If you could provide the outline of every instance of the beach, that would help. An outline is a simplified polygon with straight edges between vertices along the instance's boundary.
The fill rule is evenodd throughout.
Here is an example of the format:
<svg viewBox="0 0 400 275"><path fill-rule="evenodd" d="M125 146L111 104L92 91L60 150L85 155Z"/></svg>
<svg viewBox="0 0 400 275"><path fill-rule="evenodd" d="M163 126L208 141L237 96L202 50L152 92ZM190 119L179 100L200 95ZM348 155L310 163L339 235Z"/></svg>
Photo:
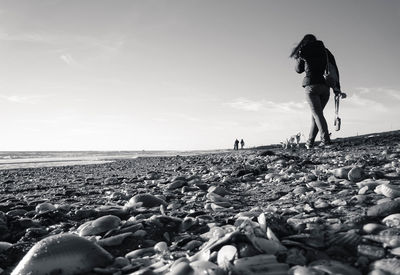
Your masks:
<svg viewBox="0 0 400 275"><path fill-rule="evenodd" d="M197 154L127 158L114 158L110 162L82 165L11 169L0 170L0 274L29 274L43 274L57 270L64 274L326 274L365 274L374 270L375 274L398 274L390 271L400 266L400 131L334 140L334 144L326 148L308 150L294 146L286 150L276 147ZM69 243L68 251L57 246L64 242ZM55 260L58 268L51 267ZM94 256L87 260L87 254Z"/></svg>

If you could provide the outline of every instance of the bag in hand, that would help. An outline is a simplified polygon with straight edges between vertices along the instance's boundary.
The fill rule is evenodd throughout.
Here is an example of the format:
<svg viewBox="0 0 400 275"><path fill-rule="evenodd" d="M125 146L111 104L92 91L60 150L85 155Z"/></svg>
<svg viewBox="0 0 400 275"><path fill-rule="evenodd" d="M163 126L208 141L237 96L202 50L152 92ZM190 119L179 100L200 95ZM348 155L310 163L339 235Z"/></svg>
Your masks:
<svg viewBox="0 0 400 275"><path fill-rule="evenodd" d="M339 75L336 67L330 60L328 56L328 54L326 51L326 55L327 63L326 68L324 73L324 77L328 86L329 87L335 89L333 90L338 89L339 85Z"/></svg>

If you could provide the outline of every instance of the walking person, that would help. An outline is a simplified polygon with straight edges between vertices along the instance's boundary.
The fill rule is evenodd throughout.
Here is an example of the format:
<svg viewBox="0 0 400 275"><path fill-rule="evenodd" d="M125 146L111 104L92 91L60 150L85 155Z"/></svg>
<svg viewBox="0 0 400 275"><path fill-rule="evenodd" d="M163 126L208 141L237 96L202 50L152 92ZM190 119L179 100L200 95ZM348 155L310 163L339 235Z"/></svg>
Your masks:
<svg viewBox="0 0 400 275"><path fill-rule="evenodd" d="M290 56L296 60L296 64L295 69L297 73L301 73L305 72L305 76L302 85L305 89L306 99L310 107L312 115L311 127L308 139L306 143L306 148L309 149L313 147L318 132L320 132L320 136L321 142L319 146L322 147L331 144L330 136L327 123L323 113L324 108L329 100L330 94L330 89L328 86L324 77L324 73L327 65L327 59L334 66L337 72L337 84L334 90L335 95L340 93L339 75L334 56L332 54L328 49L326 49L322 41L316 39L316 37L312 34L306 34L303 38L293 50Z"/></svg>
<svg viewBox="0 0 400 275"><path fill-rule="evenodd" d="M240 142L241 148L242 149L243 149L245 144L244 140L242 138Z"/></svg>

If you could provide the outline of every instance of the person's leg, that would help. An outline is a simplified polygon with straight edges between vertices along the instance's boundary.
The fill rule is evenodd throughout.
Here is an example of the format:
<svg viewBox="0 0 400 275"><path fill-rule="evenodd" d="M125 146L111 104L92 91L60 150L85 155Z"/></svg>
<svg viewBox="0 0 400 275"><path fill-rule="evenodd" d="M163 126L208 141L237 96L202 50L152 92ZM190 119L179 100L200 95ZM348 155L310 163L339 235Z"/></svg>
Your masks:
<svg viewBox="0 0 400 275"><path fill-rule="evenodd" d="M329 88L325 85L310 85L306 87L306 99L310 107L313 118L312 125L309 138L315 138L316 133L320 132L321 137L322 141L329 141L329 136L328 127L325 119L323 115L323 107L325 107L329 99ZM327 90L328 94L325 94Z"/></svg>
<svg viewBox="0 0 400 275"><path fill-rule="evenodd" d="M314 142L319 130L318 131L318 127L316 123L313 114L311 117L311 126L310 130L309 137L308 141L311 146L315 143Z"/></svg>
<svg viewBox="0 0 400 275"><path fill-rule="evenodd" d="M322 117L326 126L324 132L321 132L321 140L325 142L330 143L330 137L327 122L326 124L326 120L323 114L323 111L329 100L330 94L330 89L329 87L325 85L321 85L320 89L319 90L320 94L320 98L322 111Z"/></svg>
<svg viewBox="0 0 400 275"><path fill-rule="evenodd" d="M328 125L326 122L326 120L324 114L324 110L327 103L328 103L330 94L329 87L325 85L320 85L319 89L318 90L320 96L321 104L321 113L323 121L323 124L327 126L325 127L324 125L324 131L322 131L320 132L321 136L321 141L323 141L327 143L329 143L331 142L331 138L329 135Z"/></svg>

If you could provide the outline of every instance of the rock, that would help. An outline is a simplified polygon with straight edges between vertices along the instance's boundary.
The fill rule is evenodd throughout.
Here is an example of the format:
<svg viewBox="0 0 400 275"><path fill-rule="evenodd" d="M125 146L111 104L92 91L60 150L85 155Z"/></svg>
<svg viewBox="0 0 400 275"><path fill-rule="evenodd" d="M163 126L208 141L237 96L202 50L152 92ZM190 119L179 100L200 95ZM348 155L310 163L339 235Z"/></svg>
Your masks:
<svg viewBox="0 0 400 275"><path fill-rule="evenodd" d="M108 215L101 217L93 221L89 221L81 225L77 230L78 231L80 236L87 236L96 235L107 232L108 231L112 229L114 229L118 227L121 221L122 220L118 217L113 215Z"/></svg>
<svg viewBox="0 0 400 275"><path fill-rule="evenodd" d="M371 264L371 269L377 269L386 272L386 274L393 274L395 275L400 274L400 259L392 258L390 259L382 259L378 260Z"/></svg>
<svg viewBox="0 0 400 275"><path fill-rule="evenodd" d="M168 246L166 242L162 241L163 242L159 242L155 245L154 246L154 250L158 253L164 253L169 251L169 250Z"/></svg>
<svg viewBox="0 0 400 275"><path fill-rule="evenodd" d="M172 266L171 271L166 275L189 275L193 274L194 270L193 269L189 264L190 263L184 262L179 262L179 263Z"/></svg>
<svg viewBox="0 0 400 275"><path fill-rule="evenodd" d="M126 238L133 236L133 233L129 232L125 233L124 233L116 235L102 239L97 242L97 244L103 247L120 246L118 245L122 245Z"/></svg>
<svg viewBox="0 0 400 275"><path fill-rule="evenodd" d="M96 244L76 235L68 234L61 234L45 238L34 245L18 264L11 274L14 275L41 274L67 274L88 273L95 267L103 267L111 263L113 258L108 252Z"/></svg>
<svg viewBox="0 0 400 275"><path fill-rule="evenodd" d="M11 243L7 242L0 241L0 253L1 253L11 247L12 245Z"/></svg>
<svg viewBox="0 0 400 275"><path fill-rule="evenodd" d="M104 182L105 185L114 185L119 183L119 182L118 178L114 177L109 177L105 179Z"/></svg>
<svg viewBox="0 0 400 275"><path fill-rule="evenodd" d="M342 168L335 169L334 172L333 171L335 177L342 179L347 179L348 177L348 175L349 171L353 168L349 167L340 167Z"/></svg>
<svg viewBox="0 0 400 275"><path fill-rule="evenodd" d="M379 217L384 217L397 212L400 212L400 201L388 201L390 202L385 202L371 207L368 209L367 214L368 216Z"/></svg>
<svg viewBox="0 0 400 275"><path fill-rule="evenodd" d="M229 270L231 267L233 263L233 261L237 255L238 252L236 247L232 245L225 245L218 251L217 262L218 266L226 270Z"/></svg>
<svg viewBox="0 0 400 275"><path fill-rule="evenodd" d="M153 195L148 193L143 193L145 194L138 194L133 197L129 200L128 204L138 204L142 203L141 206L150 208L153 207L157 207L161 205L167 206L167 204L164 200L157 197Z"/></svg>
<svg viewBox="0 0 400 275"><path fill-rule="evenodd" d="M151 256L155 254L156 252L154 248L155 247L150 247L146 248L143 248L132 251L126 254L125 257L129 259L134 259L141 258L145 256Z"/></svg>
<svg viewBox="0 0 400 275"><path fill-rule="evenodd" d="M207 191L209 192L207 193L215 193L221 196L231 195L231 193L227 191L224 187L218 186L213 186L209 187Z"/></svg>
<svg viewBox="0 0 400 275"><path fill-rule="evenodd" d="M50 211L52 211L56 210L56 208L53 204L45 202L45 203L38 204L35 209L36 212L38 213L42 213Z"/></svg>
<svg viewBox="0 0 400 275"><path fill-rule="evenodd" d="M323 274L332 275L338 274L345 275L361 275L362 273L355 268L346 264L337 261L331 260L319 260L311 263L308 265L314 270L315 270L323 272Z"/></svg>
<svg viewBox="0 0 400 275"><path fill-rule="evenodd" d="M386 227L380 224L372 223L368 223L363 226L363 231L368 234L370 234L378 232L381 230L385 229Z"/></svg>
<svg viewBox="0 0 400 275"><path fill-rule="evenodd" d="M361 255L365 256L370 259L375 260L380 259L385 257L386 252L384 248L370 245L358 245L357 250L359 255Z"/></svg>
<svg viewBox="0 0 400 275"><path fill-rule="evenodd" d="M287 264L277 262L275 256L271 255L262 254L257 256L242 258L238 259L234 261L233 272L235 274L255 274L259 275L264 274L287 274L289 267Z"/></svg>
<svg viewBox="0 0 400 275"><path fill-rule="evenodd" d="M364 170L362 168L358 167L353 167L348 173L348 179L353 182L357 182L361 181L364 177Z"/></svg>
<svg viewBox="0 0 400 275"><path fill-rule="evenodd" d="M182 187L187 184L187 182L182 180L177 180L175 181L174 181L167 185L167 190L174 190Z"/></svg>
<svg viewBox="0 0 400 275"><path fill-rule="evenodd" d="M225 273L222 269L215 264L211 262L207 261L195 261L191 263L190 264L190 265L194 272L194 275L208 274L209 275L224 275Z"/></svg>

